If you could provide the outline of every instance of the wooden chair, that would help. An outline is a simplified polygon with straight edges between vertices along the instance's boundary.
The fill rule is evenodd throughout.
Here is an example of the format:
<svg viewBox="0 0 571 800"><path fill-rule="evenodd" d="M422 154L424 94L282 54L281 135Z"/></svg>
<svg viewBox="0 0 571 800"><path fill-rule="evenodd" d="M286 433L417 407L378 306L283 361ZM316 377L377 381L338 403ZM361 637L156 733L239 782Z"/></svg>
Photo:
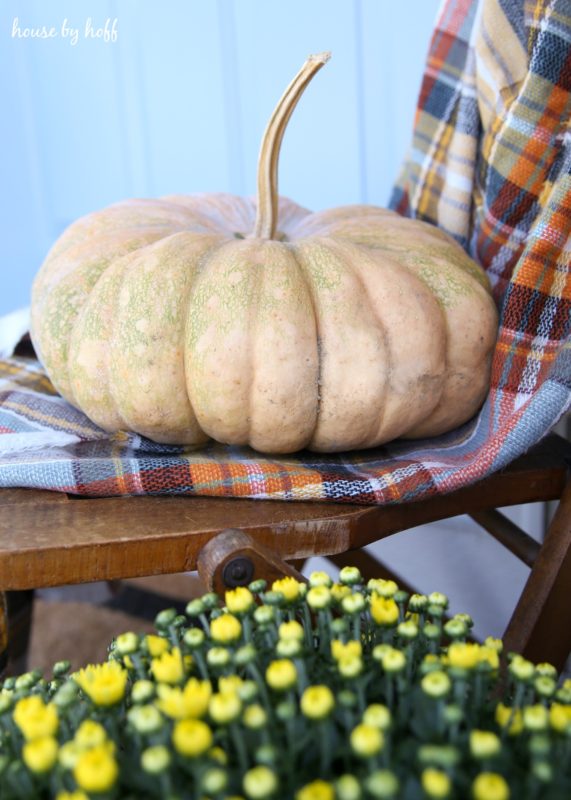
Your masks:
<svg viewBox="0 0 571 800"><path fill-rule="evenodd" d="M0 490L0 591L7 593L8 602L0 603L0 617L10 617L10 606L19 614L21 638L25 640L33 588L198 570L206 585L218 591L262 577L271 579L286 574L299 576L298 565L310 556L325 556L338 565L354 564L367 576L395 577L386 566L379 564L361 548L373 542L420 524L467 513L532 570L505 632L505 646L535 660L549 660L561 669L571 649L571 487L568 473L571 445L553 433L523 457L493 476L448 495L410 503L387 506L357 506L311 502L273 502L169 496L84 499L60 493L23 489ZM560 500L545 540L541 546L494 508L546 500ZM13 622L9 632L14 638L19 630ZM5 636L0 625L0 649Z"/></svg>

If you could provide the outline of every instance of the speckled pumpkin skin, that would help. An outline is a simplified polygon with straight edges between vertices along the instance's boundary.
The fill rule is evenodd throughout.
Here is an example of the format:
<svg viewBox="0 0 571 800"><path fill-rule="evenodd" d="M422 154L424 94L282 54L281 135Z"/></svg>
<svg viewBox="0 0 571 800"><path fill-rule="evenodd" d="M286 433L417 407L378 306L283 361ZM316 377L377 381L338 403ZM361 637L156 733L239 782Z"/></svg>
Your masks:
<svg viewBox="0 0 571 800"><path fill-rule="evenodd" d="M277 240L249 239L256 213L254 201L222 194L125 201L76 221L56 242L33 283L32 336L37 352L58 391L106 431L133 430L157 442L198 445L211 438L224 443L248 445L261 452L288 453L304 448L326 452L372 447L397 437L421 437L441 434L469 419L482 403L488 387L491 358L497 330L497 314L485 274L455 242L437 228L372 206L350 206L313 214L281 197Z"/></svg>

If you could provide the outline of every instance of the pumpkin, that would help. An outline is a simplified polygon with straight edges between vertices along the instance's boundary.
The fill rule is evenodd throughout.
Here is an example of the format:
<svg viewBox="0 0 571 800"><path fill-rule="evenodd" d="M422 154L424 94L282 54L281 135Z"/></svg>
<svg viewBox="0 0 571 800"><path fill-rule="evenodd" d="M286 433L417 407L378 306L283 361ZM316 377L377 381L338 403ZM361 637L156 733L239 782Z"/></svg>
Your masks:
<svg viewBox="0 0 571 800"><path fill-rule="evenodd" d="M57 390L105 431L131 430L160 443L199 445L210 439L272 453L287 453L306 448L322 453L372 447L395 438L437 436L472 417L486 396L498 317L485 273L447 234L432 226L374 206L355 205L312 213L277 194L278 156L286 125L305 88L330 54L311 56L286 90L271 117L263 138L258 165L257 201L224 194L177 195L124 201L77 220L52 247L33 284L32 335L37 352Z"/></svg>

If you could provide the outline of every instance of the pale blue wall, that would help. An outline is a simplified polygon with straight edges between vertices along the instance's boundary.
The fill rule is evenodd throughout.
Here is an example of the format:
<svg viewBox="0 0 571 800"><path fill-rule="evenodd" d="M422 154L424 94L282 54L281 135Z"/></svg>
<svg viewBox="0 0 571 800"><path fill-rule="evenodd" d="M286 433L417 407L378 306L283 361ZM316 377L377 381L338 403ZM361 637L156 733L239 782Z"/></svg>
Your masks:
<svg viewBox="0 0 571 800"><path fill-rule="evenodd" d="M0 314L27 303L31 281L49 246L65 227L78 216L125 197L214 190L253 193L259 140L268 116L283 89L309 53L331 49L334 58L316 78L299 105L285 137L280 172L280 190L311 209L361 201L386 205L391 184L407 148L422 67L439 0L131 0L0 0L0 178L2 189ZM89 16L98 27L108 18L118 20L116 44L84 39L84 27ZM11 38L14 17L21 27L55 26L58 36L47 41ZM75 47L61 37L60 29L65 18L81 31Z"/></svg>

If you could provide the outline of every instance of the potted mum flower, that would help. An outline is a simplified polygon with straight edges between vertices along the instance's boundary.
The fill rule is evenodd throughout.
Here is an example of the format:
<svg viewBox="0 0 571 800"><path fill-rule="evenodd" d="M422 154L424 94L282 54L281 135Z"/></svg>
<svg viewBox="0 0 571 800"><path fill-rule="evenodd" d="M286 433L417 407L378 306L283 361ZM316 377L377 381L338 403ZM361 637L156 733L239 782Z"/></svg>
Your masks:
<svg viewBox="0 0 571 800"><path fill-rule="evenodd" d="M264 580L227 592L223 601L212 592L190 602L183 617L168 609L156 618L156 635L122 634L111 644L108 661L71 673L69 663L56 663L49 681L36 671L5 680L0 691L0 797L4 800L55 798L59 800L144 800L161 797L170 800L337 800L450 798L482 800L564 800L571 797L571 681L559 682L554 668L508 653L502 670L502 643L492 638L480 644L470 641L471 617L462 614L446 619L447 598L440 593L408 596L391 581L373 579L365 585L357 568L344 568L336 584L323 572L312 573L308 586L288 577L267 586Z"/></svg>

